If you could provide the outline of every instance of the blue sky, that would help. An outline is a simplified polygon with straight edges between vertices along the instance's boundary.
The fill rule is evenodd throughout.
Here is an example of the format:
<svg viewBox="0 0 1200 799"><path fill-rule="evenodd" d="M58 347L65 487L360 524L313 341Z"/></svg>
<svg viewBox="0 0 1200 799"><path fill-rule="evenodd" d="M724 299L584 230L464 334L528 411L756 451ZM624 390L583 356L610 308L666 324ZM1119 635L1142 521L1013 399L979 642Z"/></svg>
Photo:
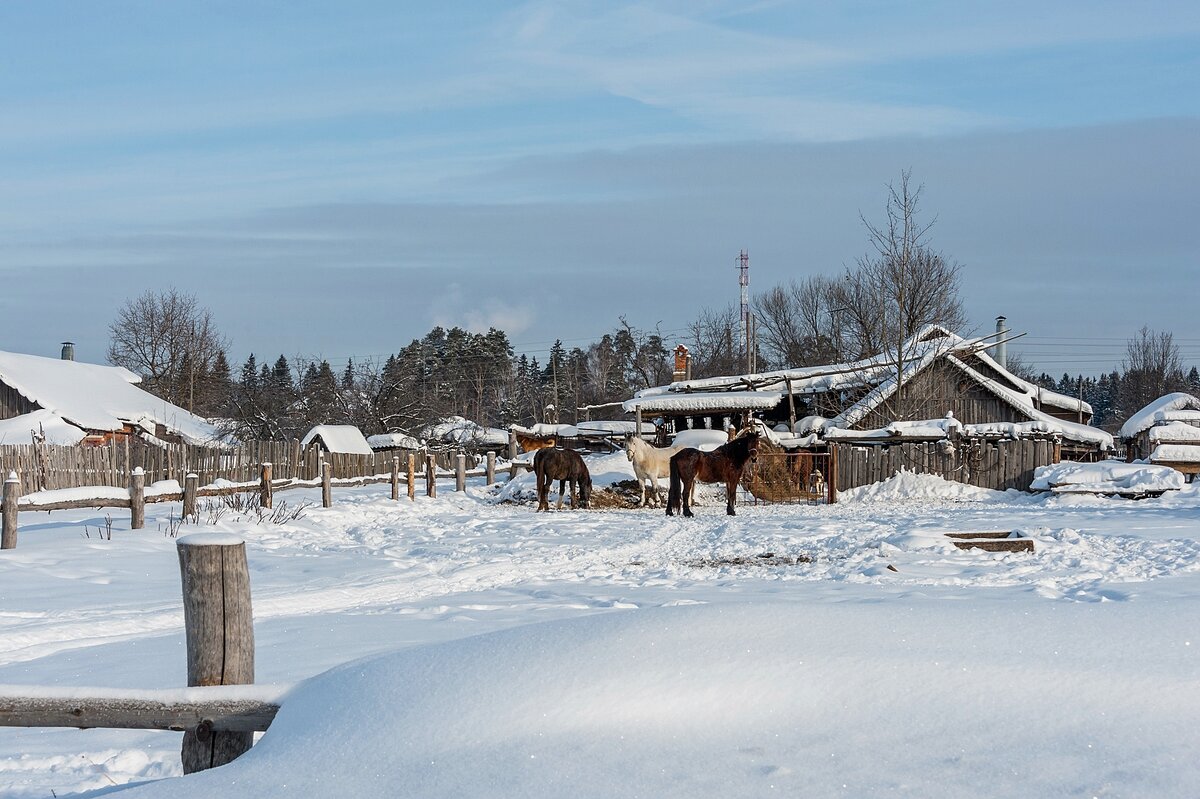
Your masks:
<svg viewBox="0 0 1200 799"><path fill-rule="evenodd" d="M1003 312L1026 337L1028 357L1051 371L1095 371L1120 359L1121 342L1143 324L1173 330L1190 362L1200 362L1200 327L1193 311L1200 265L1194 233L1200 202L1200 6L1194 3L737 3L700 1L652 3L300 3L45 2L0 4L0 270L8 273L0 307L3 349L52 353L62 338L78 340L80 358L102 360L108 321L125 296L173 285L197 294L233 339L233 354L376 355L394 351L435 324L500 325L523 350L544 351L555 336L584 344L626 316L633 324L680 331L701 308L736 301L735 254L750 250L753 289L815 273L838 273L868 247L858 214L878 215L887 183L908 167L924 185L935 245L963 264L964 300L978 329Z"/></svg>

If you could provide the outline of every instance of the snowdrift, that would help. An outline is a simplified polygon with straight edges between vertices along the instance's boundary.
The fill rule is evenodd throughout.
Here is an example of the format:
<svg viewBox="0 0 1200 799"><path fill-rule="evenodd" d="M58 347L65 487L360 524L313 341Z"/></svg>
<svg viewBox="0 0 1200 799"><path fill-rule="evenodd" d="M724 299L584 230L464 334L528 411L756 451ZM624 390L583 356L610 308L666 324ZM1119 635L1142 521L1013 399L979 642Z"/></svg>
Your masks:
<svg viewBox="0 0 1200 799"><path fill-rule="evenodd" d="M757 603L666 608L547 623L382 656L342 666L304 683L286 698L273 726L250 753L224 768L120 791L122 797L426 797L761 797L765 795L959 797L964 796L1183 795L1200 783L1194 652L1182 644L1194 632L1140 611L1096 613L1089 605L1025 605L1018 614L997 603L915 606L902 613L882 612L879 605ZM1147 766L1147 758L1171 766L1164 771ZM1112 690L1133 680L1138 691Z"/></svg>

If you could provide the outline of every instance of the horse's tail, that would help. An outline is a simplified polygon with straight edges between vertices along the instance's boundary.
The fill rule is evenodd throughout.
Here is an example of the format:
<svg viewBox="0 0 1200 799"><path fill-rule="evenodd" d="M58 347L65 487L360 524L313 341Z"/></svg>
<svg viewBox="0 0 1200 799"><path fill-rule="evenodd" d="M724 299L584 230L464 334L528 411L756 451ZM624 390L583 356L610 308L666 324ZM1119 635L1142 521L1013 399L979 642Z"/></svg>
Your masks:
<svg viewBox="0 0 1200 799"><path fill-rule="evenodd" d="M669 490L666 509L667 515L673 515L675 511L681 507L681 478L678 464L676 460L676 456L672 456L669 461Z"/></svg>

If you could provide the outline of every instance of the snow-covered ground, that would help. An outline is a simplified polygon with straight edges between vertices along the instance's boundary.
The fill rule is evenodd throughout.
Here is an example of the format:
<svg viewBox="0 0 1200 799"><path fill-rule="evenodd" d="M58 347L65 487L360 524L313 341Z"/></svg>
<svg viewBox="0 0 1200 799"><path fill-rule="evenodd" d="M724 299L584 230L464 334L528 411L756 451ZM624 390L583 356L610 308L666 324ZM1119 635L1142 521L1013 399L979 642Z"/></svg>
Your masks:
<svg viewBox="0 0 1200 799"><path fill-rule="evenodd" d="M253 587L259 683L294 685L274 726L251 752L225 769L133 789L136 796L761 796L773 792L811 796L1195 796L1200 777L1200 493L1195 485L1149 500L997 493L906 474L850 493L836 506L741 506L732 518L711 500L691 519L627 509L533 513L532 505L500 501L476 479L461 495L445 480L436 499L389 501L386 486L334 490L334 508L311 507L297 522L265 526L225 514L216 524L183 527L236 533L246 539ZM127 513L116 511L109 541L102 511L22 512L19 549L0 553L0 684L171 689L185 684L178 560L166 520L178 505L149 505L146 530L129 532ZM180 734L105 730L0 730L0 797L57 797L177 775ZM1034 554L957 550L942 533L1017 529L1037 542ZM591 461L598 486L632 476L622 453ZM501 493L517 500L533 495L528 474ZM288 503L319 500L315 489L277 495ZM367 655L378 657L308 679Z"/></svg>

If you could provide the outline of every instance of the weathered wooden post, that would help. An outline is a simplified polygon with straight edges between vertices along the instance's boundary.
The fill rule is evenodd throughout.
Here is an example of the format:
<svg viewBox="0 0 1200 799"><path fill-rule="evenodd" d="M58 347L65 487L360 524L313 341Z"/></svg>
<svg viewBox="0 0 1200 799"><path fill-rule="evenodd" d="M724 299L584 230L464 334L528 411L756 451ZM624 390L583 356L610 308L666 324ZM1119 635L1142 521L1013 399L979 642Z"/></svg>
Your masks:
<svg viewBox="0 0 1200 799"><path fill-rule="evenodd" d="M426 458L426 492L427 496L432 498L436 497L436 462L434 454L428 454Z"/></svg>
<svg viewBox="0 0 1200 799"><path fill-rule="evenodd" d="M486 456L486 484L489 485L493 484L495 480L496 453L493 451L489 451Z"/></svg>
<svg viewBox="0 0 1200 799"><path fill-rule="evenodd" d="M508 457L510 461L516 458L518 450L518 444L515 430L510 428L509 432L508 451Z"/></svg>
<svg viewBox="0 0 1200 799"><path fill-rule="evenodd" d="M407 494L409 499L415 501L415 467L416 457L415 453L409 453L407 460Z"/></svg>
<svg viewBox="0 0 1200 799"><path fill-rule="evenodd" d="M193 518L197 517L197 504L199 476L195 473L188 473L185 477L183 496L183 502L182 515L184 519Z"/></svg>
<svg viewBox="0 0 1200 799"><path fill-rule="evenodd" d="M331 507L332 503L331 492L331 464L327 461L322 461L321 468L322 507L327 508Z"/></svg>
<svg viewBox="0 0 1200 799"><path fill-rule="evenodd" d="M455 477L456 491L461 492L465 491L465 485L466 481L465 474L465 465L466 455L461 452L456 455L455 468Z"/></svg>
<svg viewBox="0 0 1200 799"><path fill-rule="evenodd" d="M129 494L130 494L131 524L131 530L143 529L145 524L145 497L144 493L145 481L145 472L141 466L134 468L131 474Z"/></svg>
<svg viewBox="0 0 1200 799"><path fill-rule="evenodd" d="M244 542L235 536L223 534L195 534L178 538L177 545L181 571L186 641L188 686L203 686L249 684L254 682L254 641L249 576ZM250 749L253 741L253 732L212 731L210 724L202 723L198 729L185 731L181 754L184 774L224 765Z"/></svg>
<svg viewBox="0 0 1200 799"><path fill-rule="evenodd" d="M391 479L391 498L394 502L399 500L399 456L393 456L392 460Z"/></svg>
<svg viewBox="0 0 1200 799"><path fill-rule="evenodd" d="M517 462L514 460L510 462L509 471L509 479L510 481L516 478L519 473L519 467Z"/></svg>
<svg viewBox="0 0 1200 799"><path fill-rule="evenodd" d="M272 508L273 499L272 478L273 465L269 462L265 462L261 464L260 481L260 507L268 509Z"/></svg>
<svg viewBox="0 0 1200 799"><path fill-rule="evenodd" d="M0 533L0 549L16 549L18 530L18 505L20 494L20 480L16 472L12 471L4 483L2 501L2 533Z"/></svg>

